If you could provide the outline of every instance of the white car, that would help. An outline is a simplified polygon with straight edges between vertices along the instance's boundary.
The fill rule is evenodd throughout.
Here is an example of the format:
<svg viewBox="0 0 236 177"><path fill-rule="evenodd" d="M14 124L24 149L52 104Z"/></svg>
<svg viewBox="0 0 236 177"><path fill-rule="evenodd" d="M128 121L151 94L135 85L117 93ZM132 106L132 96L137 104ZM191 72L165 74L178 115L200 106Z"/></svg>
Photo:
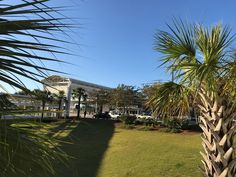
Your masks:
<svg viewBox="0 0 236 177"><path fill-rule="evenodd" d="M138 114L135 116L139 119L152 119L153 117L149 114L144 113L142 114Z"/></svg>
<svg viewBox="0 0 236 177"><path fill-rule="evenodd" d="M110 111L109 114L111 116L111 120L112 119L116 120L119 119L120 115L119 113L112 111Z"/></svg>

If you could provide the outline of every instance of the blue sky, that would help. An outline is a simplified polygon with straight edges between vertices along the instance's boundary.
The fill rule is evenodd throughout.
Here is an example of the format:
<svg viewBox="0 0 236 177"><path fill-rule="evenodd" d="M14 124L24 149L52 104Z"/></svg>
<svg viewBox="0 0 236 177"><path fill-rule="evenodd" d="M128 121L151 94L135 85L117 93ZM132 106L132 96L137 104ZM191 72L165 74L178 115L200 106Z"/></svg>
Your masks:
<svg viewBox="0 0 236 177"><path fill-rule="evenodd" d="M232 0L199 0L195 1L191 0L85 0L81 1L75 0L52 0L52 4L56 6L65 5L73 5L71 10L64 12L67 16L77 18L76 22L81 24L81 28L76 29L72 37L80 46L69 46L77 56L63 56L63 59L72 63L72 65L52 64L57 69L69 73L71 77L87 81L112 87L116 87L120 83L139 86L146 83L150 83L157 80L165 81L170 78L164 68L157 68L160 64L160 54L153 50L154 34L158 29L166 30L166 23L171 23L173 17L179 17L189 22L196 22L203 23L207 25L211 25L220 22L231 26L234 32L236 30L235 15L235 8L236 2Z"/></svg>

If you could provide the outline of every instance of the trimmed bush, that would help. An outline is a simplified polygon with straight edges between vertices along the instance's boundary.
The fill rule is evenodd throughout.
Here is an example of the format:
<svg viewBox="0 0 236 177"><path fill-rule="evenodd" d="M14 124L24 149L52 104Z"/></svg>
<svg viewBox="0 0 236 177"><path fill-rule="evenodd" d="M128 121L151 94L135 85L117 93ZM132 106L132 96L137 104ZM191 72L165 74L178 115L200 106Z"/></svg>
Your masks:
<svg viewBox="0 0 236 177"><path fill-rule="evenodd" d="M126 125L130 125L135 124L136 118L137 120L136 116L126 115L122 115L120 118L121 121Z"/></svg>

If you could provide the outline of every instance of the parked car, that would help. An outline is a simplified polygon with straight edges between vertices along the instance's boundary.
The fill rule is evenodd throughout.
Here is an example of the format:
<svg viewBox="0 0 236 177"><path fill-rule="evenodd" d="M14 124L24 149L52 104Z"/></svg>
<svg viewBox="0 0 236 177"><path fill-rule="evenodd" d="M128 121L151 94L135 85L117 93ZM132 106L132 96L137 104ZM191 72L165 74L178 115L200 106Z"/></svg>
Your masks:
<svg viewBox="0 0 236 177"><path fill-rule="evenodd" d="M139 119L153 119L152 115L148 113L141 113L143 114L138 114L135 116Z"/></svg>
<svg viewBox="0 0 236 177"><path fill-rule="evenodd" d="M106 113L98 113L93 116L94 118L99 119L110 119L111 117L108 112L104 112Z"/></svg>
<svg viewBox="0 0 236 177"><path fill-rule="evenodd" d="M110 111L109 114L111 117L111 119L118 120L120 118L121 114L117 112L113 111Z"/></svg>

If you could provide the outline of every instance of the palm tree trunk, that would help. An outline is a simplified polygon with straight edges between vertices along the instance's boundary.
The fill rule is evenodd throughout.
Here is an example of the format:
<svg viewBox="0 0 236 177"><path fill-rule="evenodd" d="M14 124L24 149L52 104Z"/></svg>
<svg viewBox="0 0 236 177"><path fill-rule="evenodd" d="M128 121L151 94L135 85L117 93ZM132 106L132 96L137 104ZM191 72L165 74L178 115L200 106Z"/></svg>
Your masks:
<svg viewBox="0 0 236 177"><path fill-rule="evenodd" d="M233 140L235 133L236 125L233 119L236 115L234 110L229 109L224 105L219 97L213 96L213 93L206 92L203 90L198 94L200 95L201 103L199 107L201 111L200 122L200 126L203 131L202 136L202 143L205 153L200 152L204 160L202 160L204 167L204 175L207 177L235 177L236 171L236 162L234 142Z"/></svg>
<svg viewBox="0 0 236 177"><path fill-rule="evenodd" d="M45 106L45 102L43 100L42 105L42 107L41 120L40 120L41 122L44 117L44 112Z"/></svg>
<svg viewBox="0 0 236 177"><path fill-rule="evenodd" d="M100 111L102 114L103 110L103 104L101 104L100 107Z"/></svg>
<svg viewBox="0 0 236 177"><path fill-rule="evenodd" d="M60 100L58 106L58 111L60 111L61 111L61 108L62 100ZM58 120L61 116L61 113L59 112L57 114L57 115Z"/></svg>
<svg viewBox="0 0 236 177"><path fill-rule="evenodd" d="M81 96L79 96L78 100L78 104L77 117L78 119L80 116L80 106L81 100Z"/></svg>

